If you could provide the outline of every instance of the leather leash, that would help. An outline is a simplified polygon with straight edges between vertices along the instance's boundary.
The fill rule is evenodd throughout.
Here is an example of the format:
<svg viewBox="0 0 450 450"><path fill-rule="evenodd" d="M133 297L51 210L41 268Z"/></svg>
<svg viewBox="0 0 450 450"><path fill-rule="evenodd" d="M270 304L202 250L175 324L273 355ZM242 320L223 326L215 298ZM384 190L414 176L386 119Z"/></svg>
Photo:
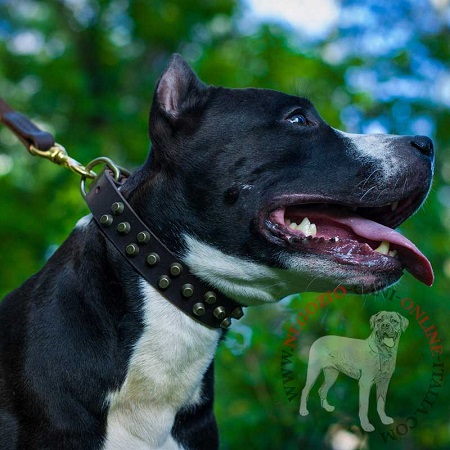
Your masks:
<svg viewBox="0 0 450 450"><path fill-rule="evenodd" d="M0 98L0 119L5 125L9 127L28 149L33 146L41 150L48 150L55 145L54 137L49 133L41 130L37 127L27 118L18 112L12 109L5 101Z"/></svg>
<svg viewBox="0 0 450 450"><path fill-rule="evenodd" d="M231 324L231 318L240 319L244 314L241 305L232 299L216 291L207 284L190 272L189 268L176 258L172 253L144 223L128 203L119 190L120 186L130 173L107 158L97 158L85 166L70 158L64 148L56 143L52 135L40 129L26 117L15 111L0 98L0 121L10 128L33 155L43 157L57 164L62 165L81 175L81 191L101 232L112 243L127 262L165 298L191 318L209 328L228 328ZM92 169L99 164L105 166L98 176ZM94 180L87 190L85 182L88 178Z"/></svg>

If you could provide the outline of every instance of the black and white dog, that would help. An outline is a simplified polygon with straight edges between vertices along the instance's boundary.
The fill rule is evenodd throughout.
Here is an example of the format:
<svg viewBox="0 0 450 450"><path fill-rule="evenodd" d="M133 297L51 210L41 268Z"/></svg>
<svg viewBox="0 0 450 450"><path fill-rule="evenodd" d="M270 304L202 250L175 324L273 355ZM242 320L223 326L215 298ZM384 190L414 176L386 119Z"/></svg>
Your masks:
<svg viewBox="0 0 450 450"><path fill-rule="evenodd" d="M271 90L219 88L203 84L180 56L175 55L157 85L150 117L151 157L126 182L121 192L152 231L189 267L191 272L244 306L274 302L293 292L333 290L338 283L357 293L379 290L399 280L404 269L429 286L433 279L430 263L409 240L392 230L417 210L429 192L433 168L433 146L430 139L421 136L363 135L347 134L332 128L318 115L310 101ZM83 219L45 267L0 303L0 449L217 449L218 436L213 411L213 357L223 331L204 327L180 311L138 275L101 233L90 217Z"/></svg>

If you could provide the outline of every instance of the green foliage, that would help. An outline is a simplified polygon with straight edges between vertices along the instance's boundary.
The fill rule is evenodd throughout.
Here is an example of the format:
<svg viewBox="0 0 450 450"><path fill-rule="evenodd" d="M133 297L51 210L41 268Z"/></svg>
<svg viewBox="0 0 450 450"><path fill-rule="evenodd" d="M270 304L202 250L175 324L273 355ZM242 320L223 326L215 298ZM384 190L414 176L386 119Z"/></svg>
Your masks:
<svg viewBox="0 0 450 450"><path fill-rule="evenodd" d="M233 87L253 86L275 89L312 98L319 112L331 125L353 131L371 131L374 124L394 133L413 134L428 127L437 145L436 175L433 189L425 206L400 228L432 260L436 277L435 285L428 289L406 274L397 287L400 296L413 298L425 310L439 331L446 353L443 357L448 372L448 332L450 276L450 127L448 83L449 31L444 19L449 13L447 1L368 2L373 20L359 27L349 25L359 2L343 1L345 21L323 39L310 40L279 24L253 24L249 32L242 24L243 7L234 0L186 0L178 1L108 0L62 1L4 0L0 2L0 95L17 109L54 133L74 158L85 163L102 154L131 169L145 161L148 147L147 120L154 84L173 51L180 51L194 66L205 82ZM357 383L341 374L330 393L337 414L324 413L318 404L317 385L311 393L310 417L301 419L298 413L298 397L289 401L283 386L281 361L286 332L298 313L316 294L308 294L274 305L250 309L242 323L234 327L219 350L216 367L217 379L216 411L222 435L222 449L327 449L338 426L360 436L357 412ZM5 294L38 270L87 209L78 193L78 179L72 174L28 155L4 127L0 130L1 252L0 295ZM381 309L402 309L382 297L348 297L323 309L309 322L297 343L292 370L295 376L290 385L299 391L304 383L309 345L322 334L335 334L363 339L369 335L369 317ZM432 359L421 327L410 317L410 326L402 337L397 366L388 395L387 410L399 420L414 412L430 381ZM429 414L402 439L385 444L380 437L374 396L369 414L378 430L363 438L359 448L449 449L449 389L447 381ZM392 45L377 52L366 43L387 42L394 31L410 36L402 45ZM399 85L386 94L389 81ZM403 82L416 82L405 89Z"/></svg>

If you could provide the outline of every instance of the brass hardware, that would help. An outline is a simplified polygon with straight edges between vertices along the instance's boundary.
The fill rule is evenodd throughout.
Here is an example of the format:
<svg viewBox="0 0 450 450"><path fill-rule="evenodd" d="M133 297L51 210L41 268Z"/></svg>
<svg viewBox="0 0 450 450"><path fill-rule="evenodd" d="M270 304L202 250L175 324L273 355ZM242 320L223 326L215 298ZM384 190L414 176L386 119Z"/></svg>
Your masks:
<svg viewBox="0 0 450 450"><path fill-rule="evenodd" d="M171 282L169 277L166 275L164 275L160 277L158 281L158 286L162 289L166 289L170 286Z"/></svg>
<svg viewBox="0 0 450 450"><path fill-rule="evenodd" d="M181 289L182 295L187 298L191 297L194 293L194 287L190 284L184 284Z"/></svg>
<svg viewBox="0 0 450 450"><path fill-rule="evenodd" d="M132 243L128 245L127 246L125 250L127 255L132 256L137 256L139 253L139 248L137 244L133 243Z"/></svg>
<svg viewBox="0 0 450 450"><path fill-rule="evenodd" d="M193 307L193 313L198 316L202 316L204 315L206 311L205 306L203 303L195 303Z"/></svg>
<svg viewBox="0 0 450 450"><path fill-rule="evenodd" d="M170 274L173 276L179 276L181 273L183 269L182 265L179 263L172 263L170 266Z"/></svg>
<svg viewBox="0 0 450 450"><path fill-rule="evenodd" d="M121 202L114 202L111 207L111 211L112 211L114 215L119 215L123 212L124 208L124 204Z"/></svg>
<svg viewBox="0 0 450 450"><path fill-rule="evenodd" d="M238 320L244 316L244 312L242 308L240 307L238 307L232 311L231 316L232 317Z"/></svg>
<svg viewBox="0 0 450 450"><path fill-rule="evenodd" d="M223 306L219 306L215 308L213 312L213 315L220 320L226 317L226 311L224 307Z"/></svg>
<svg viewBox="0 0 450 450"><path fill-rule="evenodd" d="M131 228L129 223L127 222L122 222L118 224L117 229L117 230L120 234L125 235L129 233Z"/></svg>
<svg viewBox="0 0 450 450"><path fill-rule="evenodd" d="M151 266L155 266L159 262L160 258L158 254L156 253L151 253L147 256L146 260L147 264Z"/></svg>
<svg viewBox="0 0 450 450"><path fill-rule="evenodd" d="M32 145L28 149L32 155L42 157L49 160L54 163L58 165L63 166L69 169L75 173L82 176L83 178L87 178L94 179L97 175L89 168L84 166L80 163L74 159L69 156L65 148L57 143L48 150L41 150Z"/></svg>
<svg viewBox="0 0 450 450"><path fill-rule="evenodd" d="M103 226L107 227L111 226L113 222L113 218L111 215L107 214L100 216L100 222Z"/></svg>
<svg viewBox="0 0 450 450"><path fill-rule="evenodd" d="M211 291L209 291L205 293L204 298L205 302L209 304L213 304L216 302L217 298L215 293Z"/></svg>
<svg viewBox="0 0 450 450"><path fill-rule="evenodd" d="M146 231L142 231L137 234L137 240L139 244L147 244L150 240L150 234Z"/></svg>
<svg viewBox="0 0 450 450"><path fill-rule="evenodd" d="M231 320L230 318L226 318L220 323L220 327L222 328L226 328L225 329L229 327L231 324Z"/></svg>

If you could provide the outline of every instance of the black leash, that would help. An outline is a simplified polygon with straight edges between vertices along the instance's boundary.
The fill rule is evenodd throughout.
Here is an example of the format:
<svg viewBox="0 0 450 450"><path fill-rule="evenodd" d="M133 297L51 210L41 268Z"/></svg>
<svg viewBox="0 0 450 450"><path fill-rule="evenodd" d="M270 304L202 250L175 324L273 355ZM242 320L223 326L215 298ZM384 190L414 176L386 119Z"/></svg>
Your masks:
<svg viewBox="0 0 450 450"><path fill-rule="evenodd" d="M49 159L56 164L64 166L81 176L81 191L101 231L133 268L170 302L194 320L210 328L228 328L231 324L231 318L240 319L244 314L241 305L232 299L216 291L207 284L190 272L189 268L176 258L172 253L142 221L126 200L118 189L130 173L116 164L108 158L97 158L85 166L70 157L62 146L56 143L51 134L41 130L26 117L15 111L0 98L0 120L14 132L31 154ZM105 167L98 175L91 169L100 164ZM87 179L94 179L88 189L86 185Z"/></svg>

